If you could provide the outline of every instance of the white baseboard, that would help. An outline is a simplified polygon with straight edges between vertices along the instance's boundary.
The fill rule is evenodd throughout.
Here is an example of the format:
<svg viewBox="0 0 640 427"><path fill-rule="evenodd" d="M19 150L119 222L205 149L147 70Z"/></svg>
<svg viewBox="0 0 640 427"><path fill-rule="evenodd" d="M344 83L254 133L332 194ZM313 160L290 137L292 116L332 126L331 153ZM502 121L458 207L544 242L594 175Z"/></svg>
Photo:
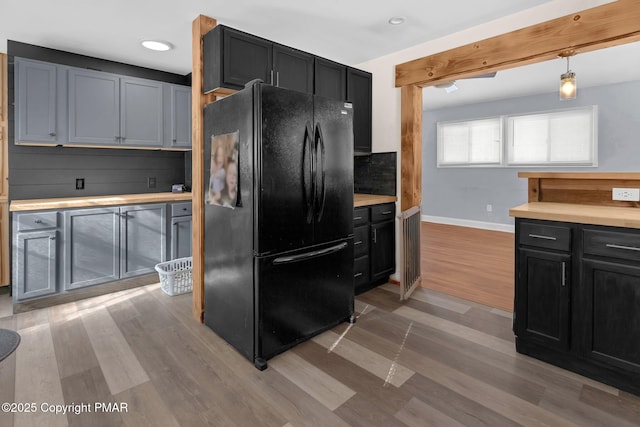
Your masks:
<svg viewBox="0 0 640 427"><path fill-rule="evenodd" d="M421 215L421 221L426 222L431 222L435 223L467 227L483 229L495 231L507 232L514 233L515 228L514 225L479 221L455 218L425 215Z"/></svg>

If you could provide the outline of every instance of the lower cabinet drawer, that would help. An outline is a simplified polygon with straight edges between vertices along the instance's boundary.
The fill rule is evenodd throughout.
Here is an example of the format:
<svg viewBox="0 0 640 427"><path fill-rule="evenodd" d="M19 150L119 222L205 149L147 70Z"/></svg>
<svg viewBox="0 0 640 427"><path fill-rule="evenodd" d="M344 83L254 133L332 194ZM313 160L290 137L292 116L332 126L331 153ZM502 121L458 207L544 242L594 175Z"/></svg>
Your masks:
<svg viewBox="0 0 640 427"><path fill-rule="evenodd" d="M360 286L368 284L370 279L369 270L369 256L363 256L355 259L354 264L354 285L356 289Z"/></svg>
<svg viewBox="0 0 640 427"><path fill-rule="evenodd" d="M556 250L571 251L571 228L567 226L563 226L548 224L542 221L521 221L520 225L519 244Z"/></svg>
<svg viewBox="0 0 640 427"><path fill-rule="evenodd" d="M45 229L56 228L58 224L57 219L57 212L39 212L35 213L21 213L17 214L17 232L28 231L41 230Z"/></svg>
<svg viewBox="0 0 640 427"><path fill-rule="evenodd" d="M583 229L583 250L585 255L594 255L636 261L640 261L640 233L611 231L591 229Z"/></svg>
<svg viewBox="0 0 640 427"><path fill-rule="evenodd" d="M354 228L354 258L357 258L368 255L369 251L369 229L370 229L369 225L365 225L358 227Z"/></svg>

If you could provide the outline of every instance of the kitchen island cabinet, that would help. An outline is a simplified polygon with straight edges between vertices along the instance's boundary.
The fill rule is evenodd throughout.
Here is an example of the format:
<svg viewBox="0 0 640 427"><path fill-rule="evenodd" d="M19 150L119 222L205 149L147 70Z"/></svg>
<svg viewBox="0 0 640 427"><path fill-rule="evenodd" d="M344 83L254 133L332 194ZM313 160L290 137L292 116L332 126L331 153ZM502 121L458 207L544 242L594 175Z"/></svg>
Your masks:
<svg viewBox="0 0 640 427"><path fill-rule="evenodd" d="M510 209L510 215L515 217L516 257L514 330L517 351L608 384L623 390L640 395L640 279L640 211L637 202L612 200L613 188L636 188L640 186L640 173L548 173L526 172L518 175L529 179L529 203Z"/></svg>

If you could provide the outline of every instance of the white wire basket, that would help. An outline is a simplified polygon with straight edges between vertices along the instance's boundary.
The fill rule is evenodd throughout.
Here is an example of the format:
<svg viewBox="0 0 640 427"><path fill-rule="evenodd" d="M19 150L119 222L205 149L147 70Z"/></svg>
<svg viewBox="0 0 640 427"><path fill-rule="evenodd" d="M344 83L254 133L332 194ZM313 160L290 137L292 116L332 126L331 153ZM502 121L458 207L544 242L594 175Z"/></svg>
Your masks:
<svg viewBox="0 0 640 427"><path fill-rule="evenodd" d="M192 257L185 257L157 264L155 268L159 275L162 290L168 295L173 296L186 293L192 291Z"/></svg>

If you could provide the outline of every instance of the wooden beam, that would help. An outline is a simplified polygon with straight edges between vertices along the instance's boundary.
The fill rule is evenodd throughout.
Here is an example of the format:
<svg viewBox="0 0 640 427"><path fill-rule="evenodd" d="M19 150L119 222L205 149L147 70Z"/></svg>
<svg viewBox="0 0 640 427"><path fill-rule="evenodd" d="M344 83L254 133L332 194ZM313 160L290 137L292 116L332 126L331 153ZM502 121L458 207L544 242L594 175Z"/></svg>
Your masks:
<svg viewBox="0 0 640 427"><path fill-rule="evenodd" d="M404 211L412 207L421 205L421 181L422 139L422 88L417 86L403 86L401 93L401 140L402 144L401 155L401 210Z"/></svg>
<svg viewBox="0 0 640 427"><path fill-rule="evenodd" d="M571 50L581 53L640 40L640 0L619 0L604 5L555 19L439 53L396 65L396 87L410 85L429 86L440 82L453 80L557 58L560 53Z"/></svg>
<svg viewBox="0 0 640 427"><path fill-rule="evenodd" d="M217 25L216 20L200 14L193 22L192 27L192 197L192 242L193 268L192 273L193 291L192 295L193 301L193 307L192 312L195 319L202 323L204 319L204 152L203 129L203 109L205 104L215 101L215 97L203 95L203 49L202 42L203 36Z"/></svg>

